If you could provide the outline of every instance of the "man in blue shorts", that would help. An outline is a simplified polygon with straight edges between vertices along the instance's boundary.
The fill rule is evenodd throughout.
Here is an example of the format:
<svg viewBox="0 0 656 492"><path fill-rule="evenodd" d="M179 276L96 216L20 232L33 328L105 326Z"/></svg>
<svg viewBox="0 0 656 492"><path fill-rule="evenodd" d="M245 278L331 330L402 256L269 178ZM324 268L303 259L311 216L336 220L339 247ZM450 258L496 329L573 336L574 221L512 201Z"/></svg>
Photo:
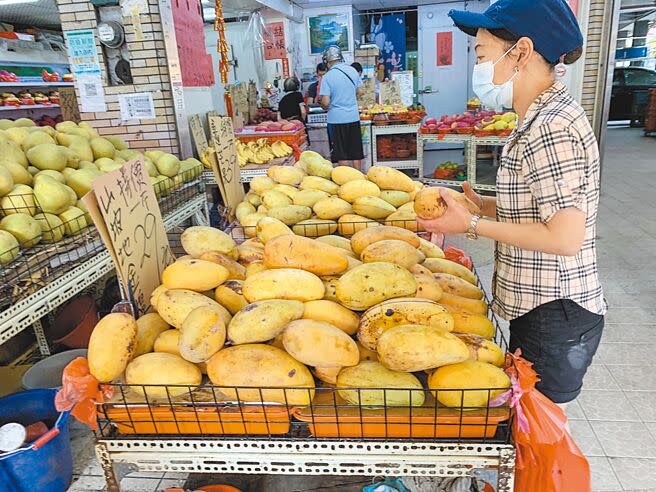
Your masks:
<svg viewBox="0 0 656 492"><path fill-rule="evenodd" d="M364 157L362 143L360 120L357 98L357 92L362 83L359 75L353 67L345 63L340 48L336 46L328 46L323 53L323 61L328 65L328 72L323 76L320 87L321 104L324 109L328 110L327 122L332 161L342 165L350 166L360 170L361 162Z"/></svg>

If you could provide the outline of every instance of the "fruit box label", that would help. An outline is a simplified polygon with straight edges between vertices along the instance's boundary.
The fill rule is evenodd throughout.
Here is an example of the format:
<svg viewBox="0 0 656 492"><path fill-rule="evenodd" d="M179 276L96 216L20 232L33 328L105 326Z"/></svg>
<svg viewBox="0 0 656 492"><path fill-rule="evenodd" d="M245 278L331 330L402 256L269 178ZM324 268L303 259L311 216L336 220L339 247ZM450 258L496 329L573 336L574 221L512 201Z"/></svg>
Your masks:
<svg viewBox="0 0 656 492"><path fill-rule="evenodd" d="M131 301L138 316L145 314L150 307L150 297L154 289L159 285L162 272L174 260L155 193L143 160L139 158L131 161L120 168L95 179L92 191L82 198L103 240L113 259L122 288L123 298Z"/></svg>

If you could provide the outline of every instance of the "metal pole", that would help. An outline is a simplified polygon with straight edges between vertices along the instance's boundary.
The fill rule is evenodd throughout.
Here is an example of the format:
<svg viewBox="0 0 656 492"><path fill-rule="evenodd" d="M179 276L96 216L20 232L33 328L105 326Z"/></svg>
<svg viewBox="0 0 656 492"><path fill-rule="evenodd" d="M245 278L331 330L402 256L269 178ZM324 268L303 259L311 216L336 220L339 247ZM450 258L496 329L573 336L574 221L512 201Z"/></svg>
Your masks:
<svg viewBox="0 0 656 492"><path fill-rule="evenodd" d="M620 12L621 0L607 0L607 8L604 17L605 17L604 28L602 33L600 59L598 74L600 80L597 81L596 107L599 108L594 116L593 123L593 129L597 137L598 141L602 167L601 172L603 175L603 160L611 95L613 75L615 67L615 50L617 39Z"/></svg>
<svg viewBox="0 0 656 492"><path fill-rule="evenodd" d="M180 157L185 158L193 156L191 137L184 100L182 78L172 10L172 5L170 0L159 0L159 7L162 31L164 39L174 110L178 138Z"/></svg>

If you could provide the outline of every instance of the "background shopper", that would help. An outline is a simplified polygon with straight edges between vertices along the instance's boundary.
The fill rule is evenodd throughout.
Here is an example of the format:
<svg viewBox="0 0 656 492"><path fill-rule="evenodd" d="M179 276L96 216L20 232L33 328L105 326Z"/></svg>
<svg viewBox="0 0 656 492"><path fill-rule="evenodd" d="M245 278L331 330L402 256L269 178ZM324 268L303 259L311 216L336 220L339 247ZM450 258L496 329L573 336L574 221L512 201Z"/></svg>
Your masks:
<svg viewBox="0 0 656 492"><path fill-rule="evenodd" d="M321 104L323 108L328 110L327 122L332 161L342 165L351 166L361 170L361 161L364 157L361 131L359 110L357 100L357 90L362 84L360 77L354 68L344 62L341 50L338 46L330 46L323 52L323 59L328 67L328 72L323 76L320 87Z"/></svg>

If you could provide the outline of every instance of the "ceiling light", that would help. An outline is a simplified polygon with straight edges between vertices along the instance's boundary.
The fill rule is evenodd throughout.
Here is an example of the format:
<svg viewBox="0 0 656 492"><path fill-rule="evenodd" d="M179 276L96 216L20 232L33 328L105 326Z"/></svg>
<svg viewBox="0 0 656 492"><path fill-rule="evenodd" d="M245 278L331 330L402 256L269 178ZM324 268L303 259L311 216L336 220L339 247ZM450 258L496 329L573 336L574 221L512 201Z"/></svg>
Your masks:
<svg viewBox="0 0 656 492"><path fill-rule="evenodd" d="M19 4L28 3L34 3L40 1L38 0L0 0L0 6L9 5Z"/></svg>

